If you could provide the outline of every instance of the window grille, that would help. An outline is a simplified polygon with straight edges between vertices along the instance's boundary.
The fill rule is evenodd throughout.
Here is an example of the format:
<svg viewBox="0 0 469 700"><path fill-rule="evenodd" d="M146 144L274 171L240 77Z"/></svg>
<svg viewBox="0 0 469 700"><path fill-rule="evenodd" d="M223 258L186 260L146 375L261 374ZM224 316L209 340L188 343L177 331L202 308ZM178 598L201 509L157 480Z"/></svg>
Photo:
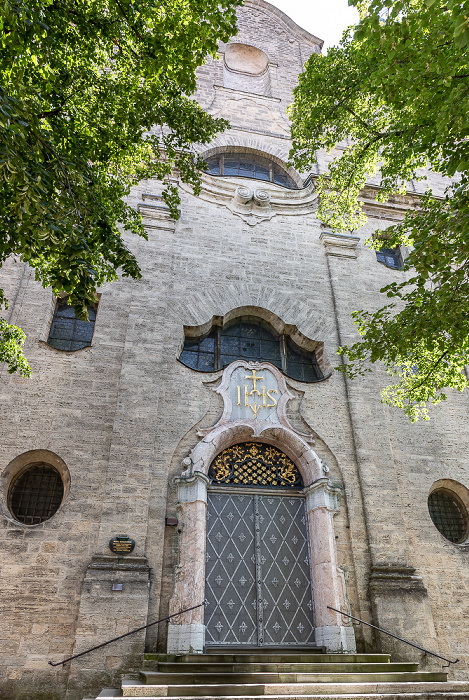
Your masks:
<svg viewBox="0 0 469 700"><path fill-rule="evenodd" d="M207 170L211 175L221 175L228 176L245 177L274 183L289 189L299 189L293 180L281 167L264 157L247 153L225 153L212 156L206 160Z"/></svg>
<svg viewBox="0 0 469 700"><path fill-rule="evenodd" d="M390 268L398 270L402 269L403 263L401 252L399 247L397 247L392 249L382 248L376 251L376 256L378 261L381 262Z"/></svg>
<svg viewBox="0 0 469 700"><path fill-rule="evenodd" d="M213 328L208 335L201 338L186 338L183 349L179 358L182 363L191 368L200 371L209 372L223 368L232 362L241 359L255 361L269 361L290 377L305 382L313 382L321 380L323 376L316 360L314 352L308 352L296 346L290 338L277 334L260 321L242 320L228 326Z"/></svg>
<svg viewBox="0 0 469 700"><path fill-rule="evenodd" d="M89 320L85 321L77 318L75 311L66 301L59 301L53 319L48 340L48 344L57 349L65 351L74 351L91 345L97 310L97 305L91 305L87 307Z"/></svg>
<svg viewBox="0 0 469 700"><path fill-rule="evenodd" d="M52 517L61 505L64 493L64 486L59 472L52 466L42 463L29 466L13 483L10 488L8 500L10 512L17 521L30 525L38 524Z"/></svg>
<svg viewBox="0 0 469 700"><path fill-rule="evenodd" d="M428 502L429 512L434 525L445 538L454 543L461 543L465 541L469 533L469 522L467 510L462 502L456 495L446 490L436 490L429 495Z"/></svg>
<svg viewBox="0 0 469 700"><path fill-rule="evenodd" d="M253 486L257 487L302 489L304 485L301 475L294 463L281 451L269 445L258 443L243 443L225 449L216 457L209 469L208 475L213 484L231 484L239 486Z"/></svg>

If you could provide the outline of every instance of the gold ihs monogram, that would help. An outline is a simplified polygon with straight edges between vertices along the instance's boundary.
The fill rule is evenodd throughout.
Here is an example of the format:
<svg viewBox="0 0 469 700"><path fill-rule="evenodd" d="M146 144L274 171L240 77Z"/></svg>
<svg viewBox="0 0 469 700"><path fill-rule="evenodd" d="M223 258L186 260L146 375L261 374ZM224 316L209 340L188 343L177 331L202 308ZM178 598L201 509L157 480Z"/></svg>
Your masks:
<svg viewBox="0 0 469 700"><path fill-rule="evenodd" d="M276 394L278 393L276 389L272 389L266 390L265 386L260 389L256 386L258 381L263 381L265 377L256 375L256 370L252 370L252 375L246 375L244 379L252 380L253 386L251 391L248 391L248 385L244 385L244 406L250 408L253 412L255 417L257 418L257 414L261 408L272 408L277 405L277 401L272 394ZM242 393L241 386L238 384L237 389L238 406L242 405L241 401ZM249 397L254 395L255 393L259 399L259 403L256 401L249 403ZM267 398L271 402L267 404Z"/></svg>

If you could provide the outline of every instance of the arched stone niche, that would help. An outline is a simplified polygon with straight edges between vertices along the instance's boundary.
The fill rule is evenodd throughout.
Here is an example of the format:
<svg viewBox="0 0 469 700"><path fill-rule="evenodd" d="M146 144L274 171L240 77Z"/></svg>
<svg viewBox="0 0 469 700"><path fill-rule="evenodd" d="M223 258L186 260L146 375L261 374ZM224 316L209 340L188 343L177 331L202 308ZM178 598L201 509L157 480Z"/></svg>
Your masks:
<svg viewBox="0 0 469 700"><path fill-rule="evenodd" d="M254 75L258 75L262 73L267 69L269 61L265 52L253 46L240 43L234 43L226 45L225 52L225 64L231 70L242 72Z"/></svg>
<svg viewBox="0 0 469 700"><path fill-rule="evenodd" d="M269 59L265 52L253 46L240 43L231 43L226 46L224 54L223 77L224 86L229 88L266 96L270 96L271 92L269 69Z"/></svg>
<svg viewBox="0 0 469 700"><path fill-rule="evenodd" d="M213 428L200 431L204 436L183 462L184 472L174 480L178 491L179 555L175 575L175 588L170 604L170 615L203 603L205 595L206 524L207 492L210 483L207 474L213 459L227 447L254 439L278 448L294 461L303 478L311 553L311 577L314 595L316 644L332 651L356 651L353 627L345 624L342 616L327 607L347 610L344 574L338 565L334 523L334 515L338 512L340 489L325 476L322 463L312 448L313 436L300 434L288 425L282 405L289 400L287 387L282 386L282 374L269 363L246 363L239 361L225 369L223 382L228 386L229 375L242 365L248 370L256 364L258 370L268 370L278 378L282 396L279 401L278 422L274 423L257 419L239 419L231 422L226 409L222 418ZM190 612L175 617L168 626L168 653L202 653L204 649L204 608L200 607ZM225 392L223 388L214 390L222 394L227 402Z"/></svg>

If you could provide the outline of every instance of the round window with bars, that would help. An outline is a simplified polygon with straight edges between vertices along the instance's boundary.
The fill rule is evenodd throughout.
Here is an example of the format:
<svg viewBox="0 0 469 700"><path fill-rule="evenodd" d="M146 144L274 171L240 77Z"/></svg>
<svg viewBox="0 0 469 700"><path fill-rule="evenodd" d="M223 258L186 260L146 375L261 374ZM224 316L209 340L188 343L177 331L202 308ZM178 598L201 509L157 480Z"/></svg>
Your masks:
<svg viewBox="0 0 469 700"><path fill-rule="evenodd" d="M462 544L467 540L469 533L469 516L465 505L461 499L453 492L447 489L438 489L429 494L428 501L428 508L433 523L440 533L449 541L456 544Z"/></svg>
<svg viewBox="0 0 469 700"><path fill-rule="evenodd" d="M27 466L11 483L8 494L8 506L11 514L15 520L26 525L37 525L51 518L58 510L62 502L64 494L64 485L59 471L52 466L45 463L38 463Z"/></svg>

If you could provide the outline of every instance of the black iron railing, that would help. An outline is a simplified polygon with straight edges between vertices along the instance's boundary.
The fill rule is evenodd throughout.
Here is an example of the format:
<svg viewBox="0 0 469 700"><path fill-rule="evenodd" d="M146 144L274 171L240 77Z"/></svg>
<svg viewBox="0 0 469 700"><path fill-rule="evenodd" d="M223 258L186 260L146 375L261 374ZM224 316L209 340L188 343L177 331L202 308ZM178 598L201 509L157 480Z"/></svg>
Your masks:
<svg viewBox="0 0 469 700"><path fill-rule="evenodd" d="M172 615L160 619L130 631L126 633L95 646L87 650L69 657L62 661L55 663L51 661L47 662L52 666L57 666L62 665L86 654L131 635L155 625L187 612L194 610L205 605L205 601L200 604L178 612Z"/></svg>
<svg viewBox="0 0 469 700"><path fill-rule="evenodd" d="M347 617L387 635L392 637L409 645L422 651L426 654L428 654L448 662L448 665L458 663L460 659L452 660L446 658L405 639L398 636L388 631L366 622L345 612L330 606L327 606L328 609L333 610Z"/></svg>

